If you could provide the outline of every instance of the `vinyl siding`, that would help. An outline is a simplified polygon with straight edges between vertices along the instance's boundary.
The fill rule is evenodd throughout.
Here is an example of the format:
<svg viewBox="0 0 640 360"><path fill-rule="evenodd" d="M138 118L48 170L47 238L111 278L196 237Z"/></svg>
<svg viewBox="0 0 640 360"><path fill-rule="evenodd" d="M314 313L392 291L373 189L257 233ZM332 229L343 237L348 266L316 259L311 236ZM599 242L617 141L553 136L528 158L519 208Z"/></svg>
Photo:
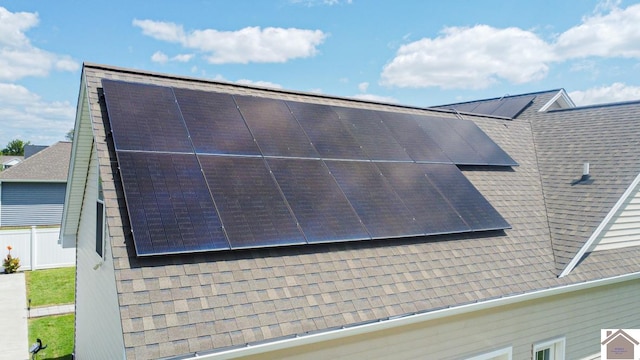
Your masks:
<svg viewBox="0 0 640 360"><path fill-rule="evenodd" d="M123 358L124 347L113 265L108 236L105 236L105 247L104 260L96 253L95 246L97 186L97 163L95 150L91 157L87 182L80 220L77 247L76 321L75 352L77 359L116 359Z"/></svg>
<svg viewBox="0 0 640 360"><path fill-rule="evenodd" d="M22 226L45 225L55 225L61 223L62 213L65 196L66 183L32 183L10 182L2 182L1 192L0 226Z"/></svg>
<svg viewBox="0 0 640 360"><path fill-rule="evenodd" d="M499 307L392 329L263 354L248 359L414 359L462 359L512 346L513 359L532 359L533 344L564 336L566 340L566 359L576 359L592 357L600 351L600 328L638 328L640 324L640 314L637 310L637 299L640 295L640 280L616 284Z"/></svg>
<svg viewBox="0 0 640 360"><path fill-rule="evenodd" d="M613 249L631 246L640 246L640 184L625 202L602 234L597 245L595 247L593 251Z"/></svg>

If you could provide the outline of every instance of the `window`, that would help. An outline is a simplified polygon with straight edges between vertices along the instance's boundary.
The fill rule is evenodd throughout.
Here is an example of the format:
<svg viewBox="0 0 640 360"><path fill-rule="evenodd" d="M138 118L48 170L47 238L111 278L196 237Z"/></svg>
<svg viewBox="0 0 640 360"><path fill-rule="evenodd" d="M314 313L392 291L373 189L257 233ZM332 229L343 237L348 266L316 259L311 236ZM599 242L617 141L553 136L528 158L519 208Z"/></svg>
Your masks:
<svg viewBox="0 0 640 360"><path fill-rule="evenodd" d="M542 342L534 345L533 350L533 360L564 360L565 340L564 338L557 338Z"/></svg>
<svg viewBox="0 0 640 360"><path fill-rule="evenodd" d="M104 205L102 201L98 200L97 203L96 229L96 251L101 258L103 255L104 230Z"/></svg>
<svg viewBox="0 0 640 360"><path fill-rule="evenodd" d="M507 347L487 353L485 353L465 359L468 360L512 360L512 347Z"/></svg>

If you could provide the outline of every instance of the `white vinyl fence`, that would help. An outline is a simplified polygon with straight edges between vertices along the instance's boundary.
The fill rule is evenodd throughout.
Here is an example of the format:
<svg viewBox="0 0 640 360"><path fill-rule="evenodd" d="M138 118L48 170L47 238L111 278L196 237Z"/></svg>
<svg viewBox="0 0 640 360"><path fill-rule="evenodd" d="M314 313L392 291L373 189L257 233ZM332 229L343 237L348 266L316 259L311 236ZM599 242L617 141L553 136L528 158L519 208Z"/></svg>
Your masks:
<svg viewBox="0 0 640 360"><path fill-rule="evenodd" d="M58 243L60 228L56 227L39 228L34 226L30 228L4 230L0 230L0 256L3 260L8 254L7 246L12 246L11 255L20 259L20 266L19 271L75 266L75 248L62 248L62 245Z"/></svg>

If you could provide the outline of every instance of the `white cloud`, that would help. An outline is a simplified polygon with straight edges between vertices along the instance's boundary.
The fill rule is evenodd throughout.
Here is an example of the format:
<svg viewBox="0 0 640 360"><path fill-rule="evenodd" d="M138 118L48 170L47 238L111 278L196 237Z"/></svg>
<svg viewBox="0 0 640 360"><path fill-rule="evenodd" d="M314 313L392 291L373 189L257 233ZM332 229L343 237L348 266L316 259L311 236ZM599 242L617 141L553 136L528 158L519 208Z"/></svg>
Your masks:
<svg viewBox="0 0 640 360"><path fill-rule="evenodd" d="M398 100L392 97L382 96L370 94L358 94L350 97L362 100L364 100L377 102L388 103L399 103Z"/></svg>
<svg viewBox="0 0 640 360"><path fill-rule="evenodd" d="M421 39L401 46L392 60L383 69L379 83L389 86L420 88L424 87L463 88L480 89L505 81L514 84L531 82L545 78L551 64L577 59L585 60L594 57L609 58L613 57L640 58L640 3L621 10L618 0L610 0L599 3L592 15L583 18L580 24L567 30L552 41L545 41L534 32L517 28L496 28L486 25L477 25L473 27L452 27L443 29L438 37ZM584 71L586 62L572 65L572 70ZM591 73L598 73L596 68Z"/></svg>
<svg viewBox="0 0 640 360"><path fill-rule="evenodd" d="M4 146L13 139L19 139L36 144L47 145L65 139L65 134L73 127L75 112L75 107L68 102L47 102L41 99L38 95L19 85L14 84L0 83L0 126L2 130L0 134L0 146Z"/></svg>
<svg viewBox="0 0 640 360"><path fill-rule="evenodd" d="M163 64L169 61L180 62L186 62L190 61L193 57L193 54L179 54L173 57L169 58L169 56L164 53L160 51L156 51L151 57L151 60L155 62Z"/></svg>
<svg viewBox="0 0 640 360"><path fill-rule="evenodd" d="M182 26L174 23L149 20L143 20L133 19L133 25L141 28L144 34L158 40L179 44L186 48L196 50L203 53L208 62L215 64L261 62L285 62L292 59L310 57L318 53L317 47L322 44L327 35L319 30L309 30L293 28L257 27L248 27L235 31L219 31L214 29L194 30L187 33Z"/></svg>
<svg viewBox="0 0 640 360"><path fill-rule="evenodd" d="M156 51L151 57L151 59L154 63L155 62L163 64L166 63L169 59L169 57L167 55L160 51Z"/></svg>
<svg viewBox="0 0 640 360"><path fill-rule="evenodd" d="M0 6L0 80L14 81L29 76L47 76L51 70L66 71L75 71L79 68L79 64L66 55L59 55L34 47L26 35L25 32L38 24L38 13L33 13L21 12L13 13Z"/></svg>
<svg viewBox="0 0 640 360"><path fill-rule="evenodd" d="M582 58L591 56L608 57L640 58L640 3L623 9L613 6L608 14L596 14L591 17L584 18L581 24L568 30L560 35L557 39L555 46L558 55L564 58Z"/></svg>
<svg viewBox="0 0 640 360"><path fill-rule="evenodd" d="M591 88L583 91L574 91L569 93L569 95L578 106L583 106L595 104L618 102L634 100L640 100L640 86L633 86L618 82L611 85Z"/></svg>
<svg viewBox="0 0 640 360"><path fill-rule="evenodd" d="M385 66L381 75L381 81L383 85L415 88L435 86L446 88L485 88L501 80L506 80L512 83L524 83L544 78L548 71L547 62L554 58L551 47L534 33L517 28L498 29L485 25L479 25L472 27L446 27L436 39L426 38L401 46L394 59Z"/></svg>
<svg viewBox="0 0 640 360"><path fill-rule="evenodd" d="M358 85L358 89L362 92L366 92L369 86L369 83L367 82L363 82L359 84Z"/></svg>

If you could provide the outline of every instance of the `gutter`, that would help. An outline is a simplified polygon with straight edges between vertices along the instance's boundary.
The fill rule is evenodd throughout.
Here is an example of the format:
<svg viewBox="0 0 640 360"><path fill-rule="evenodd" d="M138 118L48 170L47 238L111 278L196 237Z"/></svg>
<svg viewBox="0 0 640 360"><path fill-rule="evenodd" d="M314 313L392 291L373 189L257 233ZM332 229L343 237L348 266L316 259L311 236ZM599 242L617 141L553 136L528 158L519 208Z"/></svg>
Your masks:
<svg viewBox="0 0 640 360"><path fill-rule="evenodd" d="M200 360L207 359L232 359L246 356L257 355L269 352L328 341L380 331L424 322L498 307L557 295L640 279L640 272L637 272L618 276L556 287L490 300L422 313L386 319L376 322L307 335L301 335L291 338L253 345L248 344L247 346L214 353L189 355L176 357L172 359L196 359Z"/></svg>

